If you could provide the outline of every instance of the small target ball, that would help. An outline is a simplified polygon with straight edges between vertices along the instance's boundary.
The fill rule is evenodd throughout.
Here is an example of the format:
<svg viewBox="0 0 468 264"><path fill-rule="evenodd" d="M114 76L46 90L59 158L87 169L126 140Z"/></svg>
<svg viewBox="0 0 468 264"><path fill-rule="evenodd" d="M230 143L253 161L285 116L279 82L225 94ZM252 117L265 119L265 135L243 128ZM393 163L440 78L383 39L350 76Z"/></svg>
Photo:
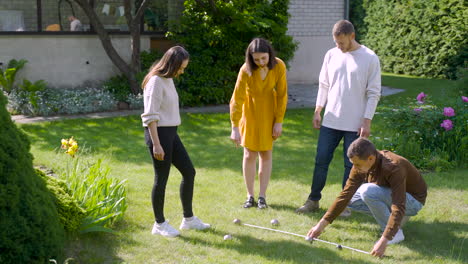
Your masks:
<svg viewBox="0 0 468 264"><path fill-rule="evenodd" d="M233 223L239 225L241 224L241 220L239 219L235 219L234 218Z"/></svg>
<svg viewBox="0 0 468 264"><path fill-rule="evenodd" d="M269 222L274 226L275 226L279 225L279 221L277 219L273 219Z"/></svg>
<svg viewBox="0 0 468 264"><path fill-rule="evenodd" d="M342 246L341 245L337 245L337 249L342 250Z"/></svg>
<svg viewBox="0 0 468 264"><path fill-rule="evenodd" d="M306 235L305 240L310 242L311 244L313 242L313 238L308 236L307 237Z"/></svg>
<svg viewBox="0 0 468 264"><path fill-rule="evenodd" d="M233 237L229 234L228 234L224 236L224 240L231 240L232 238Z"/></svg>

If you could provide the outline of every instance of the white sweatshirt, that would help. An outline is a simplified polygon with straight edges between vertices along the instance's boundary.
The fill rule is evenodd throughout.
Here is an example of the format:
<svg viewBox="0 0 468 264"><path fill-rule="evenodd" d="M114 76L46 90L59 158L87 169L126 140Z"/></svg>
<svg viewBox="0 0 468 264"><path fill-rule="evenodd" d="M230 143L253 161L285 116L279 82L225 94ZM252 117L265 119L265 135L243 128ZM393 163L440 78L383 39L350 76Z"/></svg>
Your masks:
<svg viewBox="0 0 468 264"><path fill-rule="evenodd" d="M343 53L340 49L336 48L331 49L326 53L320 74L319 81L319 88L316 102L316 106L324 107L326 105L322 125L329 128L345 131L358 131L362 124L364 118L372 119L381 94L381 83L380 64L377 56L374 52L363 45L359 48L353 51Z"/></svg>
<svg viewBox="0 0 468 264"><path fill-rule="evenodd" d="M144 111L141 116L144 127L147 127L150 122L157 121L159 127L177 126L181 124L179 109L178 95L172 78L167 78L156 76L152 76L144 88Z"/></svg>

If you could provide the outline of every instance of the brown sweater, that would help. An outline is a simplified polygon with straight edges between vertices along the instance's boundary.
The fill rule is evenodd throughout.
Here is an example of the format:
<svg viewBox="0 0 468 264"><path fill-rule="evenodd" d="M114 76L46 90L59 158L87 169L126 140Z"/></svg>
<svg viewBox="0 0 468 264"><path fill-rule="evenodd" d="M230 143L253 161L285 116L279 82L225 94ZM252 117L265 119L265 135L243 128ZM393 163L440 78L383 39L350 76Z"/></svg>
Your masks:
<svg viewBox="0 0 468 264"><path fill-rule="evenodd" d="M323 218L330 223L345 209L352 197L359 187L364 183L373 183L380 186L389 187L392 191L392 199L391 214L383 234L387 239L391 240L398 231L402 218L405 214L406 192L407 192L424 205L427 194L427 185L417 169L406 159L396 154L389 151L384 150L378 152L376 156L376 161L368 173L360 173L353 167L351 171L346 185L327 212Z"/></svg>

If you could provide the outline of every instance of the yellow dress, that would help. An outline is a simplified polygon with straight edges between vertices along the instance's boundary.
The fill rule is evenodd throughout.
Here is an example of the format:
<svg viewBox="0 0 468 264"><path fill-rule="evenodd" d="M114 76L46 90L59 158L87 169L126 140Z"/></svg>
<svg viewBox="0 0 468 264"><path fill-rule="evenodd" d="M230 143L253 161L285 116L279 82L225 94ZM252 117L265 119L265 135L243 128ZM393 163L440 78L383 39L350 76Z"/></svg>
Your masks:
<svg viewBox="0 0 468 264"><path fill-rule="evenodd" d="M282 123L285 114L287 103L287 90L286 67L282 59L276 58L277 64L268 73L264 80L262 80L259 69L254 70L251 75L247 72L245 64L241 67L230 103L230 112L231 122L233 127L239 127L241 138L241 145L252 151L264 151L271 150L273 146L273 139L272 135L274 123Z"/></svg>

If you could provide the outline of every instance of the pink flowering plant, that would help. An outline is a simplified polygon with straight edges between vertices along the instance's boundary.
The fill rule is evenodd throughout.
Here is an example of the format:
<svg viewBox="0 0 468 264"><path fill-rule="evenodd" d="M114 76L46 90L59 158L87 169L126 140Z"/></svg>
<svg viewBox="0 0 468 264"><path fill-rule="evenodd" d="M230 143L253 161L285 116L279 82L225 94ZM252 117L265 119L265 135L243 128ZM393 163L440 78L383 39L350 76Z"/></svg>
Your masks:
<svg viewBox="0 0 468 264"><path fill-rule="evenodd" d="M383 141L379 147L392 150L409 159L421 169L436 170L444 170L458 166L466 166L468 163L468 156L467 152L468 146L468 100L461 96L454 97L442 103L445 105L434 104L431 99L431 95L420 91L417 97L406 102L402 102L400 106L391 105L383 106L382 116L385 120L385 124L392 135L392 140Z"/></svg>

